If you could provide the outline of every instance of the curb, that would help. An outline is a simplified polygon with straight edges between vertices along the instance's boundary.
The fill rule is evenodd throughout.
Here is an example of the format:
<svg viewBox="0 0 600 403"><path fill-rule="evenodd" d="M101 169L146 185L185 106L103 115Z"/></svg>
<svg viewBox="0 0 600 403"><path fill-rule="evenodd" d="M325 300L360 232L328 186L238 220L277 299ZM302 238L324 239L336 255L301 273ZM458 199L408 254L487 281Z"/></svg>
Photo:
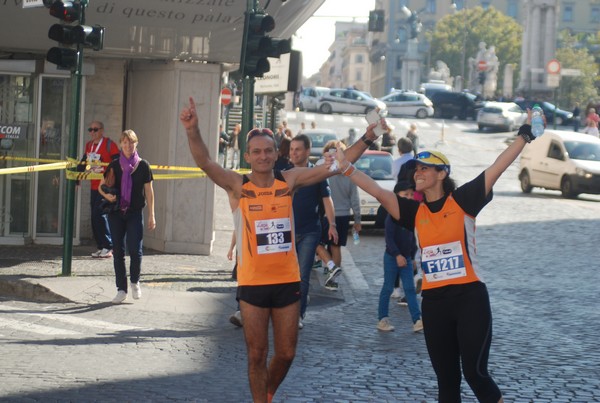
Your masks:
<svg viewBox="0 0 600 403"><path fill-rule="evenodd" d="M74 303L71 300L53 292L45 286L20 279L14 278L0 278L0 295L4 296L13 297L30 301L39 302L62 303Z"/></svg>

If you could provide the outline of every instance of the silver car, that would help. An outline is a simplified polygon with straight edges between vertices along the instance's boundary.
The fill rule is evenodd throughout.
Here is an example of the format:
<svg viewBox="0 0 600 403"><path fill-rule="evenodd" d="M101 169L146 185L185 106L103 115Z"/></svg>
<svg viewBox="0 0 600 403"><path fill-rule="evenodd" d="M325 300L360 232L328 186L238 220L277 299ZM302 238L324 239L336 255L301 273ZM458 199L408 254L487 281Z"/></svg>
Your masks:
<svg viewBox="0 0 600 403"><path fill-rule="evenodd" d="M396 183L396 179L392 175L392 171L393 157L387 152L383 151L367 150L363 154L355 164L355 167L373 179L384 189L392 191ZM361 215L361 221L366 222L375 222L380 204L376 198L359 188L358 190L359 194Z"/></svg>
<svg viewBox="0 0 600 403"><path fill-rule="evenodd" d="M367 93L352 89L332 89L327 93L319 98L318 107L319 112L327 114L336 113L367 114L370 110L377 108L383 111L386 110L386 104L374 98Z"/></svg>
<svg viewBox="0 0 600 403"><path fill-rule="evenodd" d="M477 122L479 130L482 130L487 127L491 128L502 129L508 131L512 131L521 126L527 120L527 113L522 110L518 105L512 102L490 102L485 103L483 108L479 110L477 117Z"/></svg>
<svg viewBox="0 0 600 403"><path fill-rule="evenodd" d="M434 112L433 104L430 99L423 94L411 91L395 91L379 99L387 105L388 115L394 116L398 116L402 115L407 116L414 116L421 119L433 116Z"/></svg>
<svg viewBox="0 0 600 403"><path fill-rule="evenodd" d="M318 111L318 106L319 98L324 95L328 93L331 89L324 87L305 87L299 95L298 106L301 111Z"/></svg>
<svg viewBox="0 0 600 403"><path fill-rule="evenodd" d="M323 149L326 144L330 141L336 141L340 139L334 130L328 129L305 129L300 133L309 137L312 143L309 159L310 162L314 163L323 156Z"/></svg>

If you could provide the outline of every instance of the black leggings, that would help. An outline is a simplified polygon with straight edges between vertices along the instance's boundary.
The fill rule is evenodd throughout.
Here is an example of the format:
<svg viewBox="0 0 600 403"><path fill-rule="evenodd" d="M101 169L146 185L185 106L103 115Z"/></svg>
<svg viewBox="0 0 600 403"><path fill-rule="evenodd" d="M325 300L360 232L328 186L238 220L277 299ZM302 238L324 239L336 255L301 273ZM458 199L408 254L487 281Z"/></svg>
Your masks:
<svg viewBox="0 0 600 403"><path fill-rule="evenodd" d="M464 285L450 286L423 292L422 313L426 344L433 368L437 376L439 392L438 398L440 403L461 402L460 386L461 382L461 361L464 375L467 382L480 402L498 402L502 396L500 391L488 372L487 367L492 335L492 318L489 298L485 284L479 282Z"/></svg>

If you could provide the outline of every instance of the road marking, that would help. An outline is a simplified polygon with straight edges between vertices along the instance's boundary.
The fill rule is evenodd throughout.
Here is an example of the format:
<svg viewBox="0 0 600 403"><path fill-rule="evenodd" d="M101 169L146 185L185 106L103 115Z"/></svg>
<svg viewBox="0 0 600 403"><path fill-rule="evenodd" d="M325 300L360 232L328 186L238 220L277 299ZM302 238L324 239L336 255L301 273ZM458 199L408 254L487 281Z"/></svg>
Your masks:
<svg viewBox="0 0 600 403"><path fill-rule="evenodd" d="M286 119L289 120L293 120L297 119L297 114L294 112L286 112Z"/></svg>
<svg viewBox="0 0 600 403"><path fill-rule="evenodd" d="M343 122L348 123L354 123L354 119L351 117L347 116L343 116L342 119Z"/></svg>
<svg viewBox="0 0 600 403"><path fill-rule="evenodd" d="M334 121L334 117L329 115L325 115L327 116L323 116L323 121L328 122L332 122Z"/></svg>
<svg viewBox="0 0 600 403"><path fill-rule="evenodd" d="M352 289L360 289L362 290L369 289L369 286L362 273L356 266L352 257L349 251L345 247L341 249L343 257L342 258L342 265L343 269L342 271L345 280Z"/></svg>
<svg viewBox="0 0 600 403"><path fill-rule="evenodd" d="M145 328L134 326L124 325L98 320L75 316L71 314L39 313L23 312L18 308L6 306L2 306L2 310L9 310L24 316L32 316L44 318L61 322L73 325L88 327L98 328L103 330L116 331L143 330L153 330L150 328Z"/></svg>
<svg viewBox="0 0 600 403"><path fill-rule="evenodd" d="M38 334L51 336L60 335L81 335L81 333L74 331L38 325L22 321L15 320L3 318L0 318L0 327L5 328L12 329L34 333Z"/></svg>

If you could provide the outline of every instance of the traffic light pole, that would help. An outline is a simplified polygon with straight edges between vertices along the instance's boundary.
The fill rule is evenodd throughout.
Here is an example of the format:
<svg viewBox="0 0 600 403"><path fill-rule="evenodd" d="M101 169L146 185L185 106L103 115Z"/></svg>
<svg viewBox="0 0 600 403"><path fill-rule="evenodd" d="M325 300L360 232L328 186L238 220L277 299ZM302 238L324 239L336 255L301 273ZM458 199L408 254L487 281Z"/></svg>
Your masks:
<svg viewBox="0 0 600 403"><path fill-rule="evenodd" d="M246 150L246 135L254 126L253 118L254 116L254 93L255 77L244 77L243 82L242 109L242 126L240 134L238 136L238 143L240 151L239 154L241 168L250 168L243 157Z"/></svg>
<svg viewBox="0 0 600 403"><path fill-rule="evenodd" d="M238 138L240 165L241 168L250 168L243 157L246 150L246 134L253 128L254 104L254 90L255 78L253 77L244 75L243 82L242 107L242 114L241 131ZM247 52L248 22L248 18L246 18L246 23L244 28L243 41L242 45L243 49L241 60L245 60L245 52ZM248 16L255 12L258 7L258 0L247 0L247 6L246 15Z"/></svg>
<svg viewBox="0 0 600 403"><path fill-rule="evenodd" d="M71 101L70 124L68 151L68 157L77 160L78 136L80 121L80 109L81 91L83 60L83 47L77 44L78 52L76 67L71 76ZM75 181L67 179L65 195L66 205L65 205L63 249L62 276L70 276L72 265L73 239L75 196ZM85 24L85 8L87 5L87 0L81 0L81 23Z"/></svg>

